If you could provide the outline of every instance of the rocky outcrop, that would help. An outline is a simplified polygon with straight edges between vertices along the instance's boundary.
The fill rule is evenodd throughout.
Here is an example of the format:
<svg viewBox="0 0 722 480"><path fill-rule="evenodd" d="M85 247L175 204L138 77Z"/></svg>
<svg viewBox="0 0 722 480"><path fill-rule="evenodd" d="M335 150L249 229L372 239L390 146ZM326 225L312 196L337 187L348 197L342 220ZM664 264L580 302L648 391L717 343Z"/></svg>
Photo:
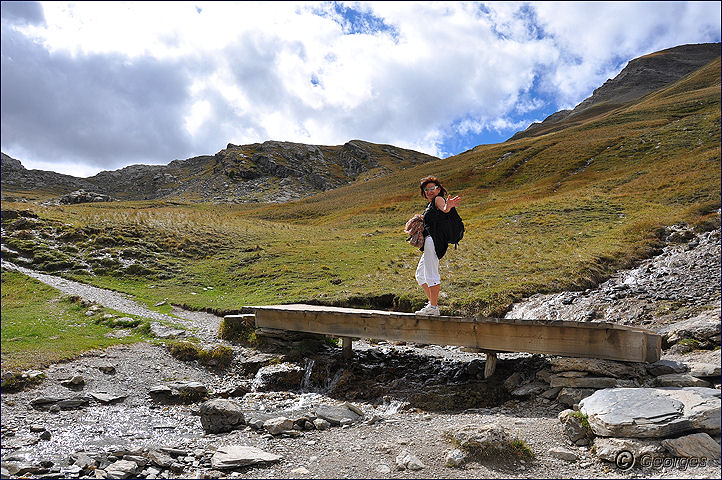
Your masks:
<svg viewBox="0 0 722 480"><path fill-rule="evenodd" d="M3 154L2 159L2 188L13 190L46 190L51 193L75 191L60 199L60 203L78 203L82 201L96 201L106 195L122 200L143 200L178 197L191 201L240 202L282 202L297 199L342 186L360 179L383 175L404 168L439 159L416 151L355 140L340 146L320 146L288 142L268 141L260 144L240 145L228 144L227 148L213 155L199 156L183 160L175 160L166 165L133 165L112 171L104 171L85 179L37 170L26 170L19 161ZM81 195L76 191L80 189L90 192L101 192L91 195Z"/></svg>
<svg viewBox="0 0 722 480"><path fill-rule="evenodd" d="M101 202L110 202L116 200L108 195L100 193L80 189L64 195L60 198L59 203L64 204L94 203Z"/></svg>

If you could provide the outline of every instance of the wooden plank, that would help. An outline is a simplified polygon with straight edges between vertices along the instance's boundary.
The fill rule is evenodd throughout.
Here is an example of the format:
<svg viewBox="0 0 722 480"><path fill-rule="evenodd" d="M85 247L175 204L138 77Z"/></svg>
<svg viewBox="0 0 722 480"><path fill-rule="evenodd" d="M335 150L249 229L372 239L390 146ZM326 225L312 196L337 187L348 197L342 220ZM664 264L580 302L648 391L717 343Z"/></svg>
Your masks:
<svg viewBox="0 0 722 480"><path fill-rule="evenodd" d="M640 362L655 362L661 355L661 337L646 329L606 323L503 319L483 317L432 317L405 313L297 304L249 307L255 311L257 327L291 330L345 337L375 338L429 344L466 346L501 352L522 352Z"/></svg>

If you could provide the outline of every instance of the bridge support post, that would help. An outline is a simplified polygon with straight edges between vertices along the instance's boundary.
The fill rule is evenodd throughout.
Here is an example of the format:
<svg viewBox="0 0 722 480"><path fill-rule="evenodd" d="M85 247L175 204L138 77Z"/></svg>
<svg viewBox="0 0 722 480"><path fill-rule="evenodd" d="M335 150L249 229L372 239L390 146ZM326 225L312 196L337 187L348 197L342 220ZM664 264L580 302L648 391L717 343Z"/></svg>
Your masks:
<svg viewBox="0 0 722 480"><path fill-rule="evenodd" d="M497 361L497 352L494 351L484 350L486 357L484 375L484 379L488 378L492 376L495 370Z"/></svg>
<svg viewBox="0 0 722 480"><path fill-rule="evenodd" d="M352 344L352 338L350 337L342 337L343 357L344 359L348 360L352 358L353 357Z"/></svg>

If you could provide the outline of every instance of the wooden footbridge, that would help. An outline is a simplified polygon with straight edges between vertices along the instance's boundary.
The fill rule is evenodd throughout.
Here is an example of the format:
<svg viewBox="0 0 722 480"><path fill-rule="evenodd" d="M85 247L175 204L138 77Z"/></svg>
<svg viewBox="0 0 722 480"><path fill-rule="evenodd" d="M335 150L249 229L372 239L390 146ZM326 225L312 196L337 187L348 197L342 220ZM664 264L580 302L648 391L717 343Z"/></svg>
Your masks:
<svg viewBox="0 0 722 480"><path fill-rule="evenodd" d="M352 339L367 338L412 342L423 344L451 345L475 348L487 355L485 376L489 376L494 372L497 352L525 352L561 356L584 357L633 362L655 362L661 358L661 336L647 329L606 323L536 320L519 320L482 317L430 316L384 311L295 304L247 307L254 311L256 328L307 332L343 338L344 357L352 357ZM228 321L235 316L227 316Z"/></svg>

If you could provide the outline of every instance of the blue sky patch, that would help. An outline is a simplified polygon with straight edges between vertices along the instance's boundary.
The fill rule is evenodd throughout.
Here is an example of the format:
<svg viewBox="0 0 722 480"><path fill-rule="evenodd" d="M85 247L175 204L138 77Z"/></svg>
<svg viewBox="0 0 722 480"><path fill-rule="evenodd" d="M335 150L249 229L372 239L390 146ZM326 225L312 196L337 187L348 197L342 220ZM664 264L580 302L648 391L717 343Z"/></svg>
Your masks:
<svg viewBox="0 0 722 480"><path fill-rule="evenodd" d="M397 41L399 35L398 30L395 26L387 24L384 19L374 15L369 11L364 11L347 6L339 2L327 2L321 7L313 10L314 14L326 18L330 18L341 26L345 35L386 33Z"/></svg>

